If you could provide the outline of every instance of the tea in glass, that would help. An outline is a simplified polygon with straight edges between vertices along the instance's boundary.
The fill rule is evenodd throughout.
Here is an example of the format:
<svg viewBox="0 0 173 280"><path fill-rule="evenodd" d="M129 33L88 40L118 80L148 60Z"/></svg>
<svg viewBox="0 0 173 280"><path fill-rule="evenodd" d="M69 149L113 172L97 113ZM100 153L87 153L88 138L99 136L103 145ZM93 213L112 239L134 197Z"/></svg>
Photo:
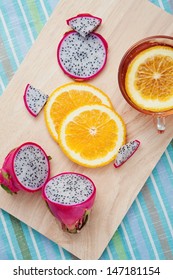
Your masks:
<svg viewBox="0 0 173 280"><path fill-rule="evenodd" d="M165 124L164 117L173 113L173 37L165 36L153 36L144 39L132 46L126 53L122 59L119 68L118 79L121 92L128 103L137 110L146 114L152 114L157 120L157 128L159 132L163 132L165 128Z"/></svg>

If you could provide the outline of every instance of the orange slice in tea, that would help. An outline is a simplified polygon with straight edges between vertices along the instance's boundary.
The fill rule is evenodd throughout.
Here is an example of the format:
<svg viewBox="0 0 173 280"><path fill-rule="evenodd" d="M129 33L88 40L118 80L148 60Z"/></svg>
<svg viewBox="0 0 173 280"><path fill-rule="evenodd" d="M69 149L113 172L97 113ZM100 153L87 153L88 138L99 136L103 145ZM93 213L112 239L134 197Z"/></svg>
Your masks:
<svg viewBox="0 0 173 280"><path fill-rule="evenodd" d="M59 128L59 144L62 149L67 156L74 162L80 165L88 167L96 167L103 166L114 160L118 152L120 147L124 144L125 140L126 131L124 123L120 116L112 109L106 106L102 105L90 105L86 106L82 106L68 114L63 120Z"/></svg>
<svg viewBox="0 0 173 280"><path fill-rule="evenodd" d="M71 111L79 107L84 105L99 104L103 104L109 107L112 107L111 102L107 95L99 89L89 84L83 83L72 82L64 85L56 89L50 96L45 107L45 119L47 127L50 133L54 140L58 142L58 133L59 125L62 119Z"/></svg>
<svg viewBox="0 0 173 280"><path fill-rule="evenodd" d="M131 100L139 107L149 111L158 112L165 111L173 109L173 48L168 46L161 46L154 46L140 52L131 62L128 67L126 75L125 82L126 91Z"/></svg>

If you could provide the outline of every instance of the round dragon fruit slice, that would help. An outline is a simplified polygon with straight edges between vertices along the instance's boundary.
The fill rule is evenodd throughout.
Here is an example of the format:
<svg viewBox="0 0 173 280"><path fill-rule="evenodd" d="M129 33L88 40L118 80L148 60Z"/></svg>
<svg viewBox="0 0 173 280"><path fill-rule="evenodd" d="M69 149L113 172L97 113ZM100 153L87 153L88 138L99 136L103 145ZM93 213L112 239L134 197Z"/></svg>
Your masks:
<svg viewBox="0 0 173 280"><path fill-rule="evenodd" d="M102 20L101 18L94 16L90 14L86 14L84 13L85 14L80 14L76 16L71 18L66 21L69 26L74 30L80 34L81 36L86 37L88 34L97 29L100 24L101 24Z"/></svg>
<svg viewBox="0 0 173 280"><path fill-rule="evenodd" d="M0 183L2 187L9 192L14 193L18 192L19 190L23 190L29 192L34 192L40 190L48 180L50 175L50 169L49 158L44 151L38 144L32 142L28 142L23 144L17 148L13 150L7 155L5 159L2 167L0 170Z"/></svg>
<svg viewBox="0 0 173 280"><path fill-rule="evenodd" d="M24 94L23 99L24 97L24 102L27 109L32 116L36 117L39 113L46 103L49 96L43 93L38 89L29 84L27 84Z"/></svg>
<svg viewBox="0 0 173 280"><path fill-rule="evenodd" d="M131 141L124 145L120 148L114 163L114 166L117 168L124 164L132 155L136 152L140 145L140 141L136 140L132 140L134 141Z"/></svg>
<svg viewBox="0 0 173 280"><path fill-rule="evenodd" d="M50 179L44 187L43 186L42 192L44 200L46 201L50 210L55 217L61 222L63 230L72 233L76 233L81 230L86 223L91 210L93 206L96 194L96 189L94 183L87 177L81 174L76 173L72 172L66 172L57 175Z"/></svg>
<svg viewBox="0 0 173 280"><path fill-rule="evenodd" d="M88 80L95 77L101 72L105 65L107 60L107 54L108 46L106 40L99 34L93 32L84 38L81 35L74 31L71 31L66 33L60 42L58 46L57 52L57 56L58 62L65 74L78 81Z"/></svg>

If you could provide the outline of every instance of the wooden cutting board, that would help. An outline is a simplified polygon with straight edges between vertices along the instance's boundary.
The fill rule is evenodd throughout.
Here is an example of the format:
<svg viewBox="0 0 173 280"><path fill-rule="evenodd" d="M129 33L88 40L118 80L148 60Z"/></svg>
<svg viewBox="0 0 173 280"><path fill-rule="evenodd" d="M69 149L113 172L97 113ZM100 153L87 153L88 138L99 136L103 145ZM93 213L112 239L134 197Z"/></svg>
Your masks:
<svg viewBox="0 0 173 280"><path fill-rule="evenodd" d="M157 134L151 116L145 116L131 108L122 97L118 87L117 74L119 63L125 51L135 42L145 37L158 34L173 35L173 17L153 5L146 0L111 0L107 1L103 0L71 1L61 0L54 12L6 90L0 100L0 144L0 167L8 151L26 141L33 141L39 143L52 158L51 165L51 175L66 171L74 171L86 174L95 182L97 189L97 196L94 208L88 223L78 235L71 235L62 231L60 226L48 210L39 193L35 194L26 194L21 192L16 195L10 196L0 189L0 207L60 245L81 259L98 259L101 255L124 216L139 192L173 136L173 116L167 117L166 132L161 135ZM59 86L71 80L63 74L57 63L56 56L57 45L63 35L69 28L66 24L66 19L83 12L91 13L102 18L103 22L97 32L104 36L109 45L109 54L107 64L103 72L90 82L104 91L109 95L116 110L123 118L127 126L127 141L138 138L141 142L141 146L137 153L121 168L115 169L112 163L105 167L94 169L88 169L72 163L62 152L58 146L49 135L44 123L43 112L35 119L27 113L23 104L23 94L26 84L30 83L44 92L49 94Z"/></svg>

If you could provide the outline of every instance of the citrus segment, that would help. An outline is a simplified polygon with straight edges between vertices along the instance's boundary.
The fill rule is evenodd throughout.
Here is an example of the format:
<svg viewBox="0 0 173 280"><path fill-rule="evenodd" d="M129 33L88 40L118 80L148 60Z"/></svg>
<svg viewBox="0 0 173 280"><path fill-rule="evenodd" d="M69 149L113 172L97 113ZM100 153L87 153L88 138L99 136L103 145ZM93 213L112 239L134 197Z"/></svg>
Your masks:
<svg viewBox="0 0 173 280"><path fill-rule="evenodd" d="M152 111L165 111L173 108L173 48L166 46L155 46L147 49L139 53L131 62L128 67L125 80L125 85L127 93L132 101L138 106L144 109Z"/></svg>
<svg viewBox="0 0 173 280"><path fill-rule="evenodd" d="M125 127L124 123L119 115L114 111L108 107L103 105L89 105L87 106L82 106L68 114L63 120L59 128L59 143L62 149L67 156L73 161L83 166L92 167L104 166L113 160L116 156L120 147L124 144L125 138Z"/></svg>
<svg viewBox="0 0 173 280"><path fill-rule="evenodd" d="M71 111L79 107L84 105L99 104L103 104L112 107L111 102L107 96L99 89L91 85L84 83L83 84L75 82L76 83L70 83L65 85L58 88L51 94L45 107L45 116L46 124L50 133L55 140L58 141L58 133L59 125L63 117L67 115Z"/></svg>

